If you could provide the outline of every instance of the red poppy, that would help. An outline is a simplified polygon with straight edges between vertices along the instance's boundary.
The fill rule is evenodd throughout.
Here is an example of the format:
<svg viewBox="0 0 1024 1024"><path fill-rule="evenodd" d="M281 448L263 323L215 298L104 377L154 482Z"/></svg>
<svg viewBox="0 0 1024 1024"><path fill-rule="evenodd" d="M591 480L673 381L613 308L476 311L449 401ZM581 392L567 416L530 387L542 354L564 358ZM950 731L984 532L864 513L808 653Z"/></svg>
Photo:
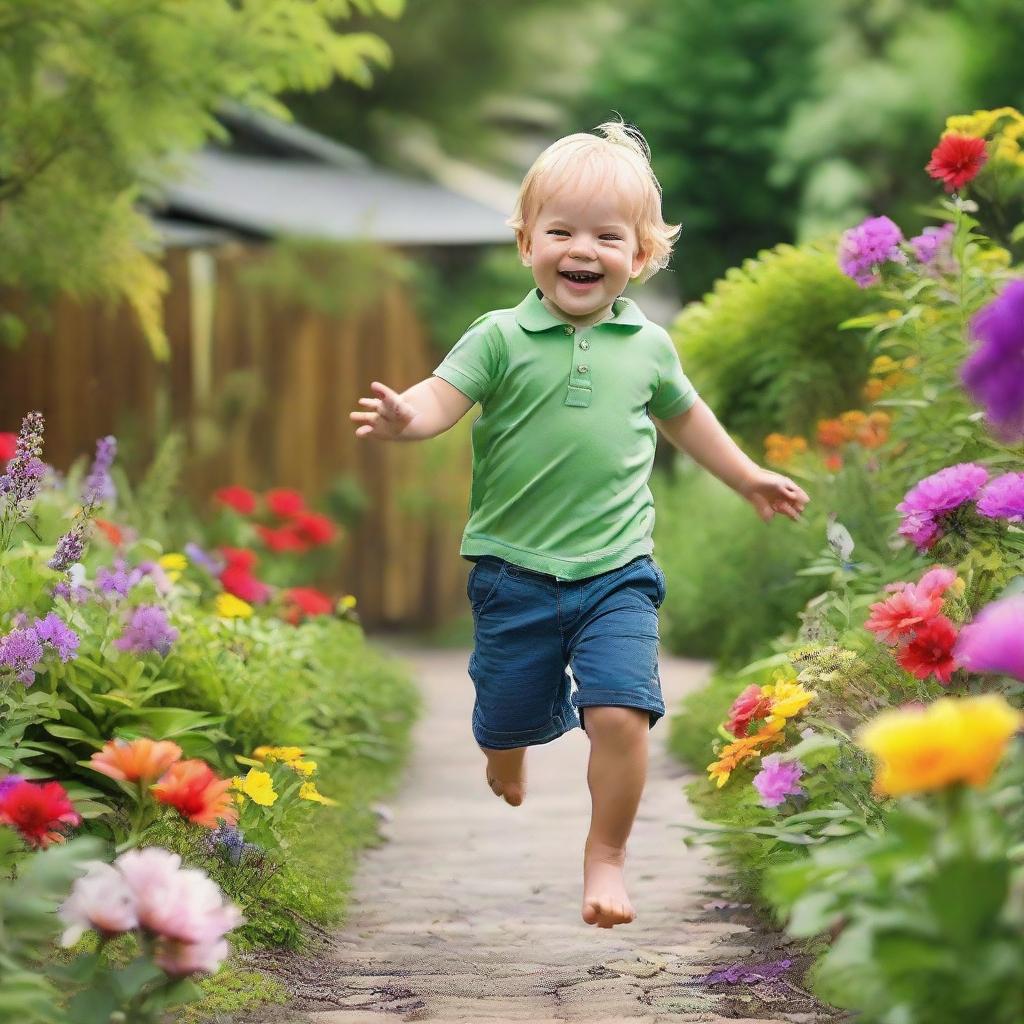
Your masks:
<svg viewBox="0 0 1024 1024"><path fill-rule="evenodd" d="M5 463L14 457L16 450L17 435L13 433L0 432L0 464Z"/></svg>
<svg viewBox="0 0 1024 1024"><path fill-rule="evenodd" d="M296 518L294 526L296 534L311 545L324 545L329 543L335 538L337 531L336 525L329 517L316 513L306 513Z"/></svg>
<svg viewBox="0 0 1024 1024"><path fill-rule="evenodd" d="M250 572L255 566L258 560L257 554L250 549L224 546L219 549L228 568L235 568Z"/></svg>
<svg viewBox="0 0 1024 1024"><path fill-rule="evenodd" d="M303 496L298 491L289 489L272 489L266 493L265 498L267 506L272 513L279 518L286 519L294 517L305 512L306 508Z"/></svg>
<svg viewBox="0 0 1024 1024"><path fill-rule="evenodd" d="M257 525L256 530L268 549L275 552L285 552L292 551L302 553L308 550L310 545L301 537L293 524L288 524L279 528L274 528Z"/></svg>
<svg viewBox="0 0 1024 1024"><path fill-rule="evenodd" d="M118 526L111 522L96 516L93 521L100 530L114 546L119 547L123 544L123 534L121 530Z"/></svg>
<svg viewBox="0 0 1024 1024"><path fill-rule="evenodd" d="M750 723L756 719L763 719L770 713L772 705L771 699L762 693L760 686L753 684L745 689L736 699L730 709L729 718L725 728L736 738L744 737L748 734Z"/></svg>
<svg viewBox="0 0 1024 1024"><path fill-rule="evenodd" d="M932 153L930 162L925 168L928 174L934 178L943 181L946 192L952 192L972 180L978 173L987 160L986 144L984 139L955 133L944 135Z"/></svg>
<svg viewBox="0 0 1024 1024"><path fill-rule="evenodd" d="M240 566L229 566L224 569L219 578L225 591L249 603L262 603L268 599L271 589L265 584L257 579L246 569Z"/></svg>
<svg viewBox="0 0 1024 1024"><path fill-rule="evenodd" d="M183 817L194 823L210 828L217 828L219 819L231 824L237 821L238 813L229 792L231 781L220 779L205 761L197 759L187 759L173 764L159 781L150 788L157 801L174 806Z"/></svg>
<svg viewBox="0 0 1024 1024"><path fill-rule="evenodd" d="M304 616L331 615L335 607L332 598L315 588L295 587L288 590L285 595L291 604L285 615L286 620L296 625Z"/></svg>
<svg viewBox="0 0 1024 1024"><path fill-rule="evenodd" d="M902 667L921 680L933 674L942 685L948 685L953 670L958 666L952 652L958 633L951 621L942 615L938 615L916 629L913 639L897 651L897 660Z"/></svg>
<svg viewBox="0 0 1024 1024"><path fill-rule="evenodd" d="M0 822L15 828L30 846L42 848L63 840L62 826L81 824L82 819L74 809L64 788L57 782L38 784L22 780L5 791L0 801Z"/></svg>
<svg viewBox="0 0 1024 1024"><path fill-rule="evenodd" d="M238 485L231 485L219 489L214 492L214 500L220 504L231 508L245 516L251 515L255 511L256 503L256 497L253 491Z"/></svg>

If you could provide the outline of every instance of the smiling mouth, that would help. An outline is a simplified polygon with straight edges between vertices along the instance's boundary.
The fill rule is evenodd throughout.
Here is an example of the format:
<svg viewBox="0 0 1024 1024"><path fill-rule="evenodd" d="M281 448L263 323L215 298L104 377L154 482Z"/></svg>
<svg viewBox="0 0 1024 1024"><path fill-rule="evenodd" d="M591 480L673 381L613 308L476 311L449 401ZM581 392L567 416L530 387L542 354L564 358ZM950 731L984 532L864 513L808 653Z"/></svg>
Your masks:
<svg viewBox="0 0 1024 1024"><path fill-rule="evenodd" d="M604 275L586 271L559 271L560 275L568 279L577 283L591 283L600 280Z"/></svg>

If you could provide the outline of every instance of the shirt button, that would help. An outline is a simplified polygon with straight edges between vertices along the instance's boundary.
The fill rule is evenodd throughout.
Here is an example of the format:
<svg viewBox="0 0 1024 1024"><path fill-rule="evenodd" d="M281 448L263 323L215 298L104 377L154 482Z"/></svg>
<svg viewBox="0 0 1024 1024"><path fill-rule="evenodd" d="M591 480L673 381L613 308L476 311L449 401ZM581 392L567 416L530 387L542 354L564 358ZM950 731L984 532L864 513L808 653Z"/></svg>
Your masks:
<svg viewBox="0 0 1024 1024"><path fill-rule="evenodd" d="M585 350L589 349L589 343L586 339L580 341L580 348L585 351Z"/></svg>
<svg viewBox="0 0 1024 1024"><path fill-rule="evenodd" d="M577 368L579 373L584 374L588 371L588 366L585 364L579 364Z"/></svg>
<svg viewBox="0 0 1024 1024"><path fill-rule="evenodd" d="M572 335L575 331L574 327L570 325L566 325L564 328L564 333L568 335Z"/></svg>

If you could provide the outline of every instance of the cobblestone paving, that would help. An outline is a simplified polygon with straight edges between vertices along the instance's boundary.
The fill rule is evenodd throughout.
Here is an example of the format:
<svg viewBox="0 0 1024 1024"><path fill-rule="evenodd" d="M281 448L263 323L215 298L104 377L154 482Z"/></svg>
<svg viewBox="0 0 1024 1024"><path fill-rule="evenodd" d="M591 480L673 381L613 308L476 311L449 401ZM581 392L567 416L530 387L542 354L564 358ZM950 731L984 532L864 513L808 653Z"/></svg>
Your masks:
<svg viewBox="0 0 1024 1024"><path fill-rule="evenodd" d="M830 1019L797 987L800 977L748 991L741 986L704 986L695 981L713 969L789 955L779 939L769 956L746 926L707 909L716 894L707 881L711 868L705 854L684 848L678 824L695 819L682 791L687 774L666 750L667 718L652 731L649 776L627 858L627 885L638 916L634 923L608 930L587 926L580 917L583 845L589 820L589 796L585 779L589 742L581 729L529 751L526 802L514 809L492 794L484 781L484 760L469 731L472 694L464 652L399 649L420 680L425 702L403 788L389 805L391 819L382 827L388 842L364 853L356 876L349 920L323 954L288 959L276 972L294 995L290 1007L271 1019L292 1024L367 1024L391 1021L498 1022L708 1022L809 1024ZM685 693L704 682L709 664L662 656L662 685L670 714ZM273 969L272 954L258 964ZM758 1010L745 1016L744 1003Z"/></svg>

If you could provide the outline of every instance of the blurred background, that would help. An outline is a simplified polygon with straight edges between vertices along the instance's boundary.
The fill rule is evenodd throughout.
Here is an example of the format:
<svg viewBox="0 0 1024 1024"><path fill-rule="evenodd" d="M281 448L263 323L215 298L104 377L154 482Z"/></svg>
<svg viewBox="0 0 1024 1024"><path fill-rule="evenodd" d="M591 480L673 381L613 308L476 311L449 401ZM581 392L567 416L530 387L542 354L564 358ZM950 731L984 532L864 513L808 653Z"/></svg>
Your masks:
<svg viewBox="0 0 1024 1024"><path fill-rule="evenodd" d="M504 223L524 169L554 139L619 115L645 132L663 189L665 218L684 227L670 268L633 294L648 315L673 330L689 376L731 433L760 462L769 432L801 430L856 403L869 376L870 354L837 324L866 310L863 293L834 267L838 233L883 211L911 235L927 223L936 188L922 170L949 114L1024 103L1024 0L487 0L383 0L249 3L5 0L0 12L0 432L15 432L26 411L40 409L47 420L45 460L62 471L81 472L99 436L116 435L121 474L118 520L178 548L192 540L260 546L283 577L355 596L366 626L443 630L465 614L465 572L457 549L468 503L470 415L452 431L421 446L357 442L347 415L375 378L401 390L426 377L480 312L516 304L531 285ZM823 541L769 526L753 537L751 511L672 452L660 452L653 486L659 499L658 551L678 600L665 636L684 653L744 656L817 591L792 573ZM702 299L729 270L784 242L800 247L771 264L778 278L768 299L701 320ZM288 488L338 528L318 543L287 538L266 505L250 509L232 486L257 495ZM731 597L758 573L763 624L739 623L729 651ZM734 579L721 566L723 548L741 552Z"/></svg>

